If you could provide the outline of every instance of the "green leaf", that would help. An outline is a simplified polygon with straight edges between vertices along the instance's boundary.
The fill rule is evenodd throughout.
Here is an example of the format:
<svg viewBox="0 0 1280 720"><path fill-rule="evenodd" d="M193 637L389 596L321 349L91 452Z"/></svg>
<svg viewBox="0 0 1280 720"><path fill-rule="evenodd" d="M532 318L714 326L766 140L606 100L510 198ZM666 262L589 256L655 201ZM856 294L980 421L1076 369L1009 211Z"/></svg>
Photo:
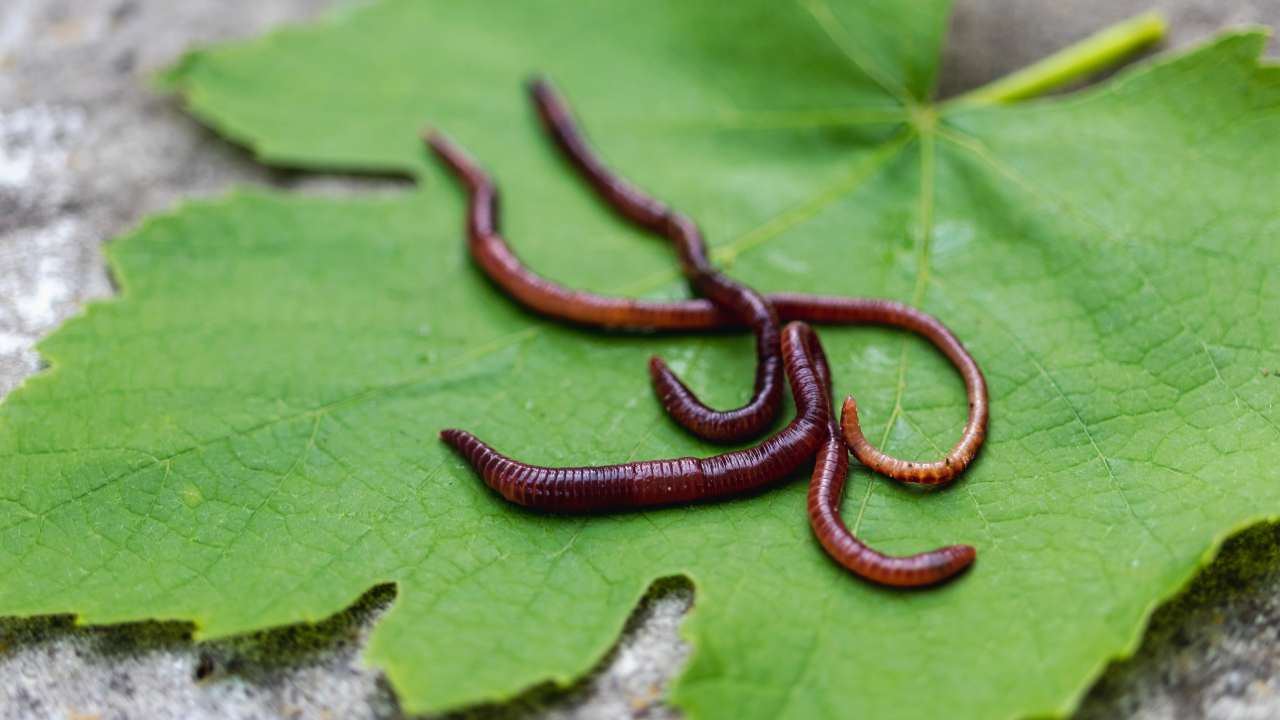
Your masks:
<svg viewBox="0 0 1280 720"><path fill-rule="evenodd" d="M637 600L657 577L686 574L696 584L697 609L685 628L695 651L673 700L696 717L1009 717L1067 712L1107 659L1130 652L1152 607L1184 584L1232 531L1280 512L1280 377L1280 262L1280 70L1257 66L1263 35L1245 31L1064 99L997 108L928 102L947 10L945 2L771 3L457 3L396 0L359 8L321 24L189 56L165 78L203 119L275 164L407 173L420 189L391 198L332 200L243 192L155 219L107 248L122 294L67 324L41 346L52 367L10 396L0 411L0 614L76 613L88 624L168 617L194 620L205 638L325 617L379 582L397 583L397 602L375 631L367 659L385 670L411 713L508 697L546 679L568 683L604 655ZM652 401L643 364L659 352L715 404L742 399L753 363L747 336L673 337L609 335L562 327L520 311L471 269L463 246L460 193L419 148L416 131L429 122L461 139L503 183L506 233L531 266L569 285L616 293L673 296L683 292L668 247L621 224L594 200L540 135L520 83L538 69L564 87L611 164L700 220L732 274L758 288L882 296L913 302L948 322L984 366L993 392L991 435L979 461L953 489L922 495L854 470L844 514L864 539L891 553L967 541L980 550L972 573L937 591L900 594L864 584L831 564L809 535L802 477L763 495L736 502L603 517L544 517L505 505L435 438L440 427L466 427L518 458L552 465L713 452L677 430ZM933 458L957 435L965 414L960 381L925 343L870 328L823 328L841 393L856 393L873 437L895 453Z"/></svg>

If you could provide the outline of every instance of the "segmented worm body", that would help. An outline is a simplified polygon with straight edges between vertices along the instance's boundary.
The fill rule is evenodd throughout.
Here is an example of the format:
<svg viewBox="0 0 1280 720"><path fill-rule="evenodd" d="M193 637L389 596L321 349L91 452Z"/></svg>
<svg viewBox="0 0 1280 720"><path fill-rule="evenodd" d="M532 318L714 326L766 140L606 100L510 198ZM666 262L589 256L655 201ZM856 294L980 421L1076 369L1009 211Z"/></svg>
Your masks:
<svg viewBox="0 0 1280 720"><path fill-rule="evenodd" d="M689 331L748 326L756 333L758 360L754 398L747 406L724 414L705 407L655 356L650 372L668 413L696 434L710 439L737 440L757 434L776 414L780 400L780 363L785 365L798 413L788 426L756 447L703 459L684 458L576 468L546 468L527 465L504 456L462 430L443 430L440 436L462 454L490 487L514 503L544 510L570 512L628 509L720 498L748 492L787 476L816 453L817 458L807 500L811 527L828 554L847 569L870 581L897 587L918 587L946 581L971 565L976 553L970 545L954 545L906 557L889 556L869 548L851 533L838 514L849 467L845 444L869 468L906 483L940 484L951 480L969 465L984 440L989 410L985 378L959 340L939 320L910 306L885 300L785 293L763 296L719 273L710 262L696 224L612 173L595 155L578 130L565 104L546 82L538 80L530 85L539 113L556 144L601 197L629 221L671 239L691 285L709 298L670 302L623 299L569 290L526 269L498 232L498 193L489 177L455 145L434 132L426 140L468 188L467 230L472 258L495 284L531 309L559 320L606 328ZM876 324L909 329L930 341L956 366L965 381L970 414L961 439L940 462L917 463L888 456L869 444L859 426L856 402L848 397L838 425L831 404L831 373L817 336L802 321L836 324ZM778 319L790 322L778 340Z"/></svg>
<svg viewBox="0 0 1280 720"><path fill-rule="evenodd" d="M498 232L497 191L489 177L455 144L436 132L426 138L432 148L465 183L469 197L467 225L471 256L493 283L530 309L559 320L603 328L678 331L704 331L744 325L742 319L706 300L654 301L605 296L567 289L527 269ZM763 296L783 322L800 321L824 324L871 324L908 329L930 341L958 369L964 381L969 407L968 419L961 438L942 461L930 463L909 462L888 456L871 446L860 431L855 404L847 400L841 419L845 437L858 460L873 470L903 482L939 484L952 480L970 464L983 442L989 414L987 386L980 368L955 335L934 317L907 304L882 299L827 296L796 293L776 293ZM660 212L632 198L628 217L648 218ZM620 181L601 194L607 198L635 196L638 192Z"/></svg>
<svg viewBox="0 0 1280 720"><path fill-rule="evenodd" d="M438 132L430 132L425 139L432 149L463 182L467 189L469 198L466 222L469 249L473 260L494 284L525 306L548 317L583 325L611 329L651 329L694 330L714 328L721 322L740 326L734 315L719 310L707 300L698 300L693 310L663 302L604 296L568 289L528 270L500 234L497 210L498 196L496 188L486 173L456 144Z"/></svg>
<svg viewBox="0 0 1280 720"><path fill-rule="evenodd" d="M545 78L535 77L529 81L529 89L544 126L561 152L577 169L602 198L616 211L632 222L657 234L666 234L669 209L664 203L650 196L609 170L594 152L579 130L567 105Z"/></svg>
<svg viewBox="0 0 1280 720"><path fill-rule="evenodd" d="M781 346L786 372L796 404L796 416L785 428L754 447L711 457L645 461L595 467L551 468L528 465L506 457L464 430L449 429L441 432L441 438L463 455L488 486L510 501L531 508L559 512L585 512L639 508L684 503L743 494L784 478L812 458L832 424L828 394L821 378L829 377L826 359L816 334L804 323L790 323L782 333Z"/></svg>
<svg viewBox="0 0 1280 720"><path fill-rule="evenodd" d="M651 358L649 366L655 389L667 412L683 426L704 439L732 443L758 436L774 420L781 404L782 362L779 353L779 321L772 305L757 293L710 269L700 235L692 222L679 214L666 214L660 222L666 233L675 238L683 266L700 268L694 273L696 286L712 300L705 302L715 317L739 318L755 330L758 360L753 397L743 408L718 412L705 406L658 357ZM463 181L469 192L467 227L471 256L494 283L527 306L543 314L583 324L611 327L634 327L638 312L642 322L653 322L657 328L681 324L680 309L670 310L657 303L614 298L568 290L526 269L498 231L498 191L488 175L452 141L433 131L425 140Z"/></svg>
<svg viewBox="0 0 1280 720"><path fill-rule="evenodd" d="M713 441L738 442L759 435L775 418L781 403L782 370L778 341L780 324L776 311L759 293L720 273L709 260L703 236L694 222L617 176L600 160L585 139L566 103L546 80L538 78L530 82L530 92L543 123L555 143L595 191L614 210L637 225L667 237L673 243L683 271L692 286L716 306L741 319L752 328L756 338L757 365L753 396L745 406L729 411L717 411L705 405L658 357L650 359L652 381L665 410L680 424L699 436Z"/></svg>
<svg viewBox="0 0 1280 720"><path fill-rule="evenodd" d="M844 402L840 422L843 436L850 449L860 462L872 470L901 482L932 485L944 484L954 479L970 465L984 441L989 415L988 388L981 369L956 336L936 318L909 305L885 300L784 294L767 296L779 307L779 314L787 318L800 317L814 323L848 324L873 324L907 329L925 338L946 357L959 372L965 384L968 406L968 418L959 440L942 460L933 462L906 461L883 453L868 442L859 425L856 401L850 395Z"/></svg>
<svg viewBox="0 0 1280 720"><path fill-rule="evenodd" d="M949 579L969 567L977 555L975 549L967 545L952 545L909 556L891 556L878 552L859 540L846 526L838 512L849 472L847 450L831 409L831 385L829 377L819 377L823 382L823 400L828 406L828 422L825 436L818 452L807 497L807 510L813 532L830 557L847 569L863 578L883 585L906 588L933 585Z"/></svg>
<svg viewBox="0 0 1280 720"><path fill-rule="evenodd" d="M870 324L907 329L921 336L935 346L959 372L965 384L968 407L968 417L959 440L941 461L923 462L903 460L883 453L868 442L859 426L856 402L852 396L846 398L840 419L843 437L856 458L871 470L901 482L934 485L949 483L968 467L976 456L985 438L990 411L986 380L979 366L960 341L943 323L925 312L906 304L880 299L834 297L786 293L767 295L784 319L827 324Z"/></svg>
<svg viewBox="0 0 1280 720"><path fill-rule="evenodd" d="M732 311L735 316L747 320L755 334L757 359L753 396L745 406L727 411L719 411L708 407L656 356L651 357L649 367L654 388L667 413L681 425L699 437L720 442L737 442L758 436L775 418L781 405L782 363L779 351L779 318L773 306L758 293L715 271L707 260L701 236L692 222L682 216L675 215L668 219L672 237L676 238L682 265L692 284L716 306Z"/></svg>
<svg viewBox="0 0 1280 720"><path fill-rule="evenodd" d="M738 317L761 318L761 310L754 305L741 308L747 297L754 303L775 304L761 299L759 295L720 274L711 263L696 225L610 171L586 142L565 101L544 78L534 78L529 85L539 116L555 143L601 197L620 214L639 225L668 236L676 245L684 273L698 290L721 308L737 308ZM941 461L924 463L902 460L883 453L868 442L860 429L855 399L847 398L842 413L844 436L858 459L869 468L902 482L936 485L949 482L969 465L983 442L988 414L985 380L976 364L956 338L941 323L914 308L854 300L854 308L868 310L869 322L904 326L927 337L952 361L964 376L970 409L969 418L960 440ZM669 413L688 427L685 417L700 418L699 428L725 424L724 418L715 418L656 357L650 362L655 384ZM797 307L787 308L797 314L788 316L782 307L775 315L818 323L823 315L837 320L849 317L850 299L789 297ZM751 323L757 334L759 364L753 406L761 400L763 370L768 359L762 346L769 328L759 318Z"/></svg>

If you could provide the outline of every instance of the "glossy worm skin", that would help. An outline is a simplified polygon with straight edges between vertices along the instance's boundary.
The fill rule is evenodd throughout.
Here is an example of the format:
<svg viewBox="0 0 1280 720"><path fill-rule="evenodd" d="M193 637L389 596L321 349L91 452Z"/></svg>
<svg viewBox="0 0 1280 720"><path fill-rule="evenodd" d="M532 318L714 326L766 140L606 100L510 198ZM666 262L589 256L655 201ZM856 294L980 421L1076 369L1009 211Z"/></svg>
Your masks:
<svg viewBox="0 0 1280 720"><path fill-rule="evenodd" d="M658 328L681 324L680 311L663 309L662 304L606 297L568 290L526 269L498 231L498 191L489 177L461 148L438 132L429 132L425 141L467 186L469 197L467 224L469 247L474 260L496 285L527 306L543 314L583 324L610 327L633 327L637 312ZM753 398L743 407L723 412L706 408L658 357L651 358L649 366L655 390L668 413L679 423L703 439L721 442L739 442L759 435L774 420L781 405L782 363L779 353L779 321L772 305L757 293L711 271L697 271L696 285L717 304L706 303L716 317L741 317L755 329L758 360ZM709 268L696 226L679 214L665 214L660 222L680 250L682 265Z"/></svg>
<svg viewBox="0 0 1280 720"><path fill-rule="evenodd" d="M463 181L469 192L467 227L471 256L494 284L532 310L555 319L610 329L640 329L674 331L702 331L741 326L741 321L706 300L654 301L612 297L570 290L536 274L525 267L498 232L497 192L489 177L455 144L434 131L426 138L431 147ZM954 478L970 464L984 440L989 414L987 383L976 362L950 330L936 318L909 305L882 299L826 296L795 293L777 293L764 296L783 321L803 321L824 324L872 324L909 329L931 342L954 364L964 378L970 413L961 440L941 463L915 463L886 456L866 441L857 425L856 404L850 413L848 400L842 418L843 432L859 460L876 472L904 482L942 484Z"/></svg>
<svg viewBox="0 0 1280 720"><path fill-rule="evenodd" d="M860 462L877 472L904 483L927 485L942 485L950 482L967 468L974 458L985 438L985 423L987 411L985 394L977 399L970 395L970 415L960 439L940 461L924 462L905 460L888 455L872 445L865 437L859 425L856 402L851 395L845 398L840 421L845 442Z"/></svg>
<svg viewBox="0 0 1280 720"><path fill-rule="evenodd" d="M555 512L593 512L651 507L728 497L761 488L783 478L812 458L832 424L830 403L822 378L829 377L826 359L816 334L804 323L790 323L782 332L781 349L796 407L796 416L784 429L753 447L711 457L645 461L595 467L551 468L528 465L506 457L464 430L448 429L440 433L442 439L458 451L479 474L485 484L511 502L534 509Z"/></svg>
<svg viewBox="0 0 1280 720"><path fill-rule="evenodd" d="M846 526L839 513L848 472L847 450L833 414L829 411L827 431L818 453L808 492L807 507L811 528L828 555L842 566L864 579L883 585L902 588L922 587L937 584L953 577L968 568L976 557L975 548L967 545L953 545L909 556L890 556L876 551L859 540ZM830 411L830 378L823 377L823 399Z"/></svg>
<svg viewBox="0 0 1280 720"><path fill-rule="evenodd" d="M545 78L535 77L529 81L529 90L544 126L562 153L588 181L600 196L616 211L632 222L655 233L666 234L669 211L667 206L611 172L596 155L577 128L568 106Z"/></svg>
<svg viewBox="0 0 1280 720"><path fill-rule="evenodd" d="M780 322L775 308L757 292L738 283L715 271L706 260L701 237L693 223L680 216L673 216L670 221L686 274L697 289L719 307L731 310L736 317L747 319L755 335L757 361L752 397L746 405L725 412L707 407L657 356L651 357L649 367L653 385L666 412L679 424L701 438L719 442L739 442L758 436L773 422L781 406L782 360L779 351Z"/></svg>
<svg viewBox="0 0 1280 720"><path fill-rule="evenodd" d="M559 148L595 190L615 210L637 224L667 235L676 244L684 272L698 290L720 307L734 307L748 291L758 301L759 295L717 273L707 258L705 244L693 223L611 172L586 143L564 100L544 78L533 78L529 88L543 124ZM905 306L886 305L866 305L870 322L899 325L926 336L959 369L965 381L971 413L960 440L941 461L923 463L898 459L881 452L867 441L859 425L856 403L852 397L847 398L841 415L845 439L861 463L878 472L901 482L936 485L950 482L970 464L984 440L988 414L986 384L980 369L951 332L935 319ZM669 412L688 427L682 417L712 414L655 357L651 365L655 383ZM778 307L778 316L817 322L826 310L829 317L839 318L843 307L835 301L825 307L824 298L803 299L797 296L793 315ZM761 363L756 376L757 402L761 399L761 372L766 359L763 348L757 347ZM759 318L752 323L759 344L766 339ZM745 317L760 318L760 309L748 308Z"/></svg>
<svg viewBox="0 0 1280 720"><path fill-rule="evenodd" d="M737 324L732 315L721 311L705 299L697 301L694 313L671 303L604 296L567 289L527 269L500 234L497 212L498 198L496 188L486 173L456 144L440 133L432 131L424 138L430 147L463 182L467 189L469 199L466 220L469 250L473 260L495 285L527 307L546 316L582 325L610 329L649 329L694 330L715 328L722 323Z"/></svg>
<svg viewBox="0 0 1280 720"><path fill-rule="evenodd" d="M710 261L702 235L694 222L617 176L599 159L583 135L564 100L545 79L535 78L528 86L542 123L560 150L608 205L636 225L666 236L675 247L684 274L696 290L720 307L743 319L752 329L756 338L757 365L752 399L744 406L730 411L717 411L706 406L681 382L659 357L651 358L650 369L653 384L666 411L680 424L703 439L724 442L740 442L759 435L775 419L781 403L782 367L779 351L779 319L775 310L760 294L720 273Z"/></svg>
<svg viewBox="0 0 1280 720"><path fill-rule="evenodd" d="M497 192L489 178L460 148L436 132L426 138L430 146L465 183L469 197L467 224L471 256L493 283L530 309L554 319L600 328L691 332L743 326L738 318L703 299L656 301L605 296L567 289L528 270L498 233ZM907 483L941 484L952 480L972 462L984 439L990 411L986 381L975 360L941 321L911 306L889 300L790 293L776 293L763 296L775 308L781 321L803 321L822 324L871 324L908 329L919 334L944 353L961 374L965 383L970 413L960 441L941 462L923 463L901 460L882 453L868 443L857 425L856 407L846 401L842 424L846 438L858 459L874 471Z"/></svg>
<svg viewBox="0 0 1280 720"><path fill-rule="evenodd" d="M932 316L909 305L886 300L789 294L774 294L766 296L778 309L783 318L826 324L871 324L907 329L926 339L945 356L960 373L965 385L968 405L968 417L959 440L941 461L923 462L903 460L883 453L868 442L859 425L856 401L850 396L844 401L840 421L843 438L857 459L870 469L898 481L912 484L939 485L950 482L970 465L984 442L990 413L987 383L979 366L960 341L945 325Z"/></svg>
<svg viewBox="0 0 1280 720"><path fill-rule="evenodd" d="M548 315L586 324L612 326L623 325L638 306L636 302L570 291L526 269L498 231L498 190L485 172L454 143L433 130L425 138L430 147L466 184L469 196L467 231L471 256L495 284L527 306ZM781 405L782 362L779 353L778 318L772 306L757 293L712 272L698 274L698 285L715 301L738 317L747 318L756 331L758 359L754 395L747 405L724 413L706 408L657 356L650 359L649 367L655 390L668 413L679 423L703 439L722 442L739 442L759 435L774 420ZM676 238L683 262L706 264L700 236L692 222L678 215L667 215L662 222ZM676 313L658 311L652 315L656 322L671 323Z"/></svg>
<svg viewBox="0 0 1280 720"><path fill-rule="evenodd" d="M928 485L938 485L950 482L967 468L976 456L985 438L989 412L989 402L986 381L979 367L958 339L939 321L909 306L903 306L873 321L885 325L884 318L892 316L895 324L913 331L925 337L941 351L960 372L965 384L969 410L968 419L959 439L941 461L923 462L903 460L884 453L870 444L859 426L856 400L851 396L845 398L840 419L842 434L851 452L868 468L901 482Z"/></svg>

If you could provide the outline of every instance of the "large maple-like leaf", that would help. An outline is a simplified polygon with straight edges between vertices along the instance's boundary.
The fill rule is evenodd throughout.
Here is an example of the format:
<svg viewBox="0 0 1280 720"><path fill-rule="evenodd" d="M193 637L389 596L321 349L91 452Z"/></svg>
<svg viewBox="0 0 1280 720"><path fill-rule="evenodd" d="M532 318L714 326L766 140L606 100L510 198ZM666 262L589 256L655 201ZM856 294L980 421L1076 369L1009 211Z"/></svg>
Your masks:
<svg viewBox="0 0 1280 720"><path fill-rule="evenodd" d="M53 367L10 396L0 414L0 614L77 613L85 623L190 618L207 638L328 616L378 582L397 583L397 602L375 631L367 658L387 672L409 710L441 709L508 696L545 679L569 681L604 654L638 599L657 577L685 574L696 584L697 608L686 630L695 650L673 700L699 717L1002 717L1066 711L1106 660L1131 649L1152 606L1178 588L1234 529L1280 512L1280 380L1261 371L1280 365L1280 143L1280 72L1257 65L1262 35L1238 33L1071 97L999 108L930 101L946 2L745 3L460 3L395 0L351 11L324 24L189 56L169 77L199 116L276 164L409 173L420 189L392 198L333 200L244 192L155 219L108 248L122 297L92 307L40 346ZM855 469L844 513L863 538L892 553L966 541L980 550L974 571L940 590L904 594L869 586L832 565L808 533L801 476L767 494L722 504L596 517L538 516L503 503L435 438L441 426L465 426L516 457L553 465L711 452L664 419L646 384L645 358L660 352L716 405L744 398L753 363L748 336L611 336L559 326L520 311L469 267L461 232L461 196L418 146L417 130L429 121L459 137L503 182L506 232L531 266L569 285L622 294L679 295L682 286L666 243L637 234L600 207L541 137L520 85L531 70L547 71L569 94L610 163L700 220L730 272L757 288L884 296L914 302L948 322L984 366L992 387L992 432L980 460L953 489L916 494ZM841 392L856 393L874 439L900 455L936 456L962 426L965 400L953 371L922 341L883 329L822 329Z"/></svg>

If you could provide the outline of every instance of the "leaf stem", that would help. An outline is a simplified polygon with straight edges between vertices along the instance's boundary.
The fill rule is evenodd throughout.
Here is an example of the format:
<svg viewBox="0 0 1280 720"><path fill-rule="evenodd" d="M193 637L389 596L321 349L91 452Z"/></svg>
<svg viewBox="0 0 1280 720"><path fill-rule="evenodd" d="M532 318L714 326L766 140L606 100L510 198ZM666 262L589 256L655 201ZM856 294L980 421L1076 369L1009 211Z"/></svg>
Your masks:
<svg viewBox="0 0 1280 720"><path fill-rule="evenodd" d="M1002 104L1040 95L1078 78L1115 65L1122 60L1162 39L1168 26L1164 18L1158 11L1150 11L1113 25L1033 64L955 98L948 103L968 106Z"/></svg>

